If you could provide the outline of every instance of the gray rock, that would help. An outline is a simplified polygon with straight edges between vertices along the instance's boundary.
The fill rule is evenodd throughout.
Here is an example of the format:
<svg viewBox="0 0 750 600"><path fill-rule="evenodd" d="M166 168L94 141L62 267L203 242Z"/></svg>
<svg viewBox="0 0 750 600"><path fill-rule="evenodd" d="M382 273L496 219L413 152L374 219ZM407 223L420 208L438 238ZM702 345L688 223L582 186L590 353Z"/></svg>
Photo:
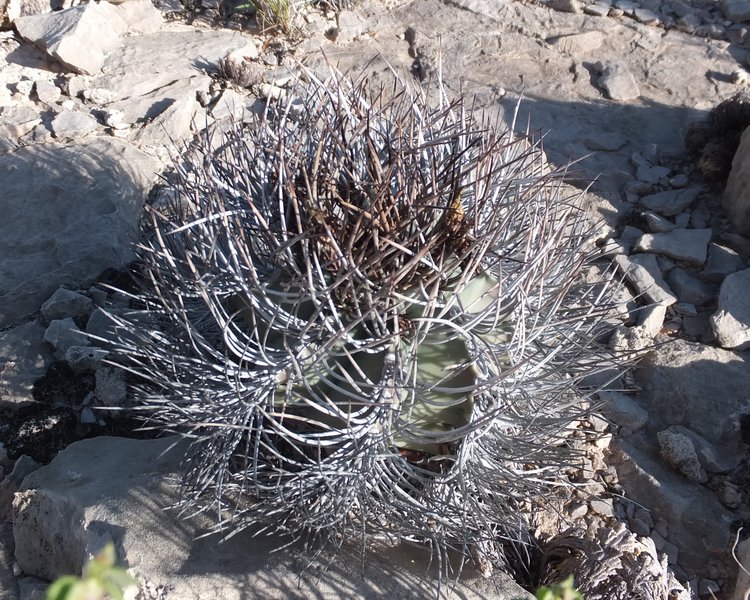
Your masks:
<svg viewBox="0 0 750 600"><path fill-rule="evenodd" d="M648 25L654 25L660 22L660 18L657 14L650 10L643 8L636 8L633 12L633 17L639 22Z"/></svg>
<svg viewBox="0 0 750 600"><path fill-rule="evenodd" d="M730 572L726 552L730 545L730 523L735 519L735 515L722 506L711 491L669 470L650 457L623 440L615 440L611 446L611 459L617 470L620 483L631 500L649 508L654 518L663 520L669 525L669 541L679 550L678 565L692 574L699 576L707 576L711 573L727 576Z"/></svg>
<svg viewBox="0 0 750 600"><path fill-rule="evenodd" d="M584 6L583 10L585 14L601 17L606 17L610 11L611 7L607 4L596 2L595 3Z"/></svg>
<svg viewBox="0 0 750 600"><path fill-rule="evenodd" d="M682 189L668 190L645 196L640 199L641 205L649 210L656 212L664 216L674 216L680 213L689 207L703 189L699 187L691 187Z"/></svg>
<svg viewBox="0 0 750 600"><path fill-rule="evenodd" d="M662 181L666 181L671 171L671 169L667 167L648 165L640 165L636 171L636 176L638 180L653 184L656 184Z"/></svg>
<svg viewBox="0 0 750 600"><path fill-rule="evenodd" d="M63 288L59 288L41 307L41 312L45 322L49 323L53 320L69 317L73 318L87 316L93 309L93 303L88 297L80 293Z"/></svg>
<svg viewBox="0 0 750 600"><path fill-rule="evenodd" d="M51 321L44 334L44 341L50 344L54 350L55 357L61 360L65 357L65 353L73 346L85 346L89 345L89 341L87 337L76 325L72 318L68 318Z"/></svg>
<svg viewBox="0 0 750 600"><path fill-rule="evenodd" d="M604 403L600 410L606 417L616 424L634 433L643 428L648 419L648 411L641 407L635 399L620 392L612 390L603 390L597 393L599 397Z"/></svg>
<svg viewBox="0 0 750 600"><path fill-rule="evenodd" d="M728 351L698 343L678 339L655 349L642 359L634 375L636 382L641 388L640 400L650 413L657 414L668 423L684 426L701 435L723 453L738 452L742 442L740 419L743 415L750 414L750 397L747 392L750 387L750 356L746 353Z"/></svg>
<svg viewBox="0 0 750 600"><path fill-rule="evenodd" d="M661 233L670 231L676 228L676 225L667 219L653 212L648 211L641 214L645 220L651 233Z"/></svg>
<svg viewBox="0 0 750 600"><path fill-rule="evenodd" d="M676 267L669 272L666 277L666 281L669 286L677 296L680 302L688 303L699 306L712 302L717 295L718 289L711 285L705 283L682 268Z"/></svg>
<svg viewBox="0 0 750 600"><path fill-rule="evenodd" d="M551 0L549 4L550 7L556 10L572 13L582 13L582 8L580 0Z"/></svg>
<svg viewBox="0 0 750 600"><path fill-rule="evenodd" d="M45 374L53 359L52 354L43 340L45 327L37 321L32 321L7 330L0 333L0 406L6 405L17 406L33 402L32 393L34 382Z"/></svg>
<svg viewBox="0 0 750 600"><path fill-rule="evenodd" d="M608 98L617 101L623 101L632 100L638 97L640 93L639 89L634 77L628 70L626 66L623 62L615 60L607 60L596 63L595 68L600 74L597 83L605 92Z"/></svg>
<svg viewBox="0 0 750 600"><path fill-rule="evenodd" d="M163 510L175 502L178 492L173 479L185 450L182 443L170 451L177 438L146 440L100 437L69 445L50 464L23 480L26 491L17 496L14 518L15 541L21 548L19 563L26 573L52 575L66 567L73 573L81 569L86 549L110 535L115 542L120 560L147 582L171 587L169 597L202 600L240 600L251 590L254 597L276 600L295 597L340 598L343 589L347 598L433 596L426 552L414 547L377 547L368 555L365 578L361 576L361 553L342 549L331 563L325 555L318 559L328 567L321 579L317 560L311 565L298 546L287 547L283 552L271 552L285 543L273 537L255 537L247 530L219 544L217 537L198 537L210 522L205 516L178 522L174 513ZM533 597L502 576L484 580L466 569L455 592L468 599L507 600ZM65 554L58 552L59 540L64 540Z"/></svg>
<svg viewBox="0 0 750 600"><path fill-rule="evenodd" d="M62 93L60 89L53 82L42 79L36 81L34 84L34 93L38 101L47 104L51 104L57 101L61 97Z"/></svg>
<svg viewBox="0 0 750 600"><path fill-rule="evenodd" d="M148 156L122 141L109 138L94 138L72 144L48 144L23 147L13 153L0 156L0 178L4 182L0 191L0 253L4 260L0 280L0 327L12 324L20 318L33 312L61 285L78 287L100 274L104 269L119 267L133 259L132 242L136 240L142 207L156 173L156 165Z"/></svg>
<svg viewBox="0 0 750 600"><path fill-rule="evenodd" d="M669 232L652 234L645 234L635 243L634 250L641 252L652 252L699 266L705 264L707 253L707 249L712 233L711 229L675 229Z"/></svg>
<svg viewBox="0 0 750 600"><path fill-rule="evenodd" d="M644 233L643 231L637 228L630 225L624 227L618 240L623 246L631 250L636 242Z"/></svg>
<svg viewBox="0 0 750 600"><path fill-rule="evenodd" d="M724 473L733 469L736 465L740 458L734 455L724 454L711 443L702 436L695 432L683 426L675 425L669 427L669 430L688 437L692 442L701 465L708 473Z"/></svg>
<svg viewBox="0 0 750 600"><path fill-rule="evenodd" d="M721 286L718 301L717 311L711 318L712 327L717 343L724 348L730 348L741 350L750 348L750 268L727 276Z"/></svg>
<svg viewBox="0 0 750 600"><path fill-rule="evenodd" d="M53 580L63 575L81 573L87 552L87 535L83 528L84 514L82 507L73 499L46 489L27 490L15 493L12 514L16 561L23 572L49 580Z"/></svg>
<svg viewBox="0 0 750 600"><path fill-rule="evenodd" d="M638 295L642 296L647 302L667 306L675 303L677 298L663 279L655 257L647 254L629 256L621 255L616 256L614 261Z"/></svg>
<svg viewBox="0 0 750 600"><path fill-rule="evenodd" d="M102 367L97 369L95 377L96 383L95 390L95 394L97 398L104 406L109 407L117 408L125 406L127 395L127 386L125 380L125 372L120 369L109 367Z"/></svg>
<svg viewBox="0 0 750 600"><path fill-rule="evenodd" d="M101 365L102 361L108 357L109 352L101 348L97 348L92 346L72 346L67 348L64 355L64 359L75 372L96 371Z"/></svg>
<svg viewBox="0 0 750 600"><path fill-rule="evenodd" d="M742 134L740 144L735 154L723 197L723 203L738 234L750 237L750 194L746 194L750 181L750 127Z"/></svg>
<svg viewBox="0 0 750 600"><path fill-rule="evenodd" d="M15 139L23 136L31 131L42 122L38 111L28 106L19 105L8 107L0 107L0 138L5 139Z"/></svg>
<svg viewBox="0 0 750 600"><path fill-rule="evenodd" d="M7 520L10 521L11 509L14 495L21 487L25 477L42 466L27 455L23 455L16 460L12 470L0 483L0 526Z"/></svg>
<svg viewBox="0 0 750 600"><path fill-rule="evenodd" d="M670 429L658 432L657 436L661 457L674 469L689 479L701 483L705 483L708 478L705 472L702 468L693 444L689 437L680 432Z"/></svg>
<svg viewBox="0 0 750 600"><path fill-rule="evenodd" d="M120 38L127 30L128 26L115 6L106 2L98 3L93 2L49 14L22 17L15 20L15 27L21 37L46 51L52 56L76 72L91 74L98 72L104 63L105 57L120 45Z"/></svg>
<svg viewBox="0 0 750 600"><path fill-rule="evenodd" d="M711 281L720 283L728 275L744 269L745 263L738 253L731 249L712 242L709 248L708 260L702 274Z"/></svg>
<svg viewBox="0 0 750 600"><path fill-rule="evenodd" d="M96 130L99 126L97 120L87 113L76 111L63 110L52 120L51 125L55 138L59 140L68 140L82 137Z"/></svg>
<svg viewBox="0 0 750 600"><path fill-rule="evenodd" d="M171 91L161 89L147 97L152 101L155 97L166 93L170 94L170 98L161 104L152 104L151 114L155 106L159 112L155 115L149 115L150 120L147 126L135 131L129 138L140 145L153 146L161 146L173 144L177 140L183 140L191 137L193 130L193 121L197 121L197 127L205 125L205 116L197 116L200 107L195 93L195 89L208 88L210 82L206 75L196 75L184 80L178 81L170 87L178 89ZM123 108L127 121L129 113ZM120 103L112 105L113 109Z"/></svg>
<svg viewBox="0 0 750 600"><path fill-rule="evenodd" d="M730 20L737 22L750 20L750 0L721 0L720 5L725 17Z"/></svg>

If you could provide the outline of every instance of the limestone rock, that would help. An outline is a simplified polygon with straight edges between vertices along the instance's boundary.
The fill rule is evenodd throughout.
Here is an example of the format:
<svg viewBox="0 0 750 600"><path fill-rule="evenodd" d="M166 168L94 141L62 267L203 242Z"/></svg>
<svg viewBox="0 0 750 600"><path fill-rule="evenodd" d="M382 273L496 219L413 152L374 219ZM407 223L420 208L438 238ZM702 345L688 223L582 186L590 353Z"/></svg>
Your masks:
<svg viewBox="0 0 750 600"><path fill-rule="evenodd" d="M731 170L724 193L723 199L724 205L737 232L745 236L750 236L750 196L747 192L750 187L750 128L747 128L742 135L740 143L733 160Z"/></svg>
<svg viewBox="0 0 750 600"><path fill-rule="evenodd" d="M705 577L712 573L720 573L726 577L730 572L726 552L730 545L730 527L735 515L720 504L712 492L669 470L624 440L615 440L612 445L612 461L616 468L620 483L631 500L648 507L654 520L664 520L669 527L669 539L679 551L678 565L692 574Z"/></svg>
<svg viewBox="0 0 750 600"><path fill-rule="evenodd" d="M42 122L38 112L29 106L17 105L19 106L4 107L0 108L0 138L7 139L15 139L29 133L32 129Z"/></svg>
<svg viewBox="0 0 750 600"><path fill-rule="evenodd" d="M679 267L675 267L666 275L666 281L681 302L689 303L696 306L700 306L713 301L719 291L713 286L705 283L687 271Z"/></svg>
<svg viewBox="0 0 750 600"><path fill-rule="evenodd" d="M52 120L51 125L54 136L59 140L68 140L82 137L94 131L99 127L99 123L90 115L84 112L63 110Z"/></svg>
<svg viewBox="0 0 750 600"><path fill-rule="evenodd" d="M31 321L0 333L0 406L5 405L19 406L33 402L32 393L34 383L38 378L43 376L54 358L43 340L45 327L37 321Z"/></svg>
<svg viewBox="0 0 750 600"><path fill-rule="evenodd" d="M642 255L619 255L615 257L615 262L624 275L626 279L647 302L668 306L675 303L677 299L663 279L656 258L652 255L644 254Z"/></svg>
<svg viewBox="0 0 750 600"><path fill-rule="evenodd" d="M95 277L105 269L118 267L130 261L133 255L132 243L137 237L142 207L156 173L156 165L148 156L123 141L109 138L90 138L73 144L40 144L21 148L12 153L0 156L0 215L0 254L3 258L3 269L0 275L0 327L12 324L18 319L35 311L61 285L78 286Z"/></svg>
<svg viewBox="0 0 750 600"><path fill-rule="evenodd" d="M743 415L750 414L750 399L747 394L750 384L750 357L749 353L734 352L679 339L656 348L641 361L635 373L636 383L642 387L640 399L645 407L671 424L684 426L701 435L723 452L738 452L742 442L740 419Z"/></svg>
<svg viewBox="0 0 750 600"><path fill-rule="evenodd" d="M644 196L640 199L640 203L646 208L664 216L673 216L677 215L689 207L703 189L699 187L693 187L689 188L668 190Z"/></svg>
<svg viewBox="0 0 750 600"><path fill-rule="evenodd" d="M717 311L711 318L711 324L717 343L724 348L730 348L741 350L750 348L750 268L727 276L721 286L718 301Z"/></svg>
<svg viewBox="0 0 750 600"><path fill-rule="evenodd" d="M720 283L728 275L744 269L745 263L738 253L730 248L714 243L710 244L708 260L703 271L704 276L711 281Z"/></svg>
<svg viewBox="0 0 750 600"><path fill-rule="evenodd" d="M85 346L89 345L89 341L85 334L79 330L72 318L52 320L44 334L44 341L50 344L54 350L56 358L63 359L68 349L74 346Z"/></svg>
<svg viewBox="0 0 750 600"><path fill-rule="evenodd" d="M177 492L172 479L185 450L181 442L171 451L178 438L146 440L100 437L71 444L51 462L26 478L14 506L14 530L19 564L26 573L49 577L58 573L64 565L71 573L81 569L86 550L110 536L116 543L119 559L141 578L159 585L172 586L169 597L202 600L240 600L251 589L254 597L280 600L293 597L340 598L343 589L347 598L431 596L426 551L404 547L376 549L369 555L364 579L361 575L361 554L342 548L330 564L324 555L320 560L328 566L324 578L314 562L311 568L299 547L287 547L284 552L271 552L284 542L275 538L253 537L249 530L219 544L217 537L197 538L207 520L177 521L173 512L163 510L175 501ZM466 599L508 600L532 597L514 583L500 576L485 581L465 567L463 578L455 593ZM67 552L58 554L58 539L63 541Z"/></svg>
<svg viewBox="0 0 750 600"><path fill-rule="evenodd" d="M122 18L117 8L108 2L96 3L93 2L49 14L21 17L15 20L15 27L22 38L38 46L76 72L91 74L99 72L107 54L119 46L121 37L127 30L128 25Z"/></svg>
<svg viewBox="0 0 750 600"><path fill-rule="evenodd" d="M595 67L600 74L597 84L606 92L608 99L619 101L633 100L641 94L634 77L628 70L625 64L620 61L614 60L607 60L596 63Z"/></svg>
<svg viewBox="0 0 750 600"><path fill-rule="evenodd" d="M730 20L736 22L750 20L750 0L721 0L720 5L725 17Z"/></svg>
<svg viewBox="0 0 750 600"><path fill-rule="evenodd" d="M648 417L648 411L641 407L639 403L631 397L617 391L603 390L597 393L600 398L604 403L601 409L602 412L608 419L633 433L639 430L647 423Z"/></svg>
<svg viewBox="0 0 750 600"><path fill-rule="evenodd" d="M709 229L675 229L666 233L645 234L636 242L634 250L641 252L651 252L699 266L705 264L708 246L713 232Z"/></svg>
<svg viewBox="0 0 750 600"><path fill-rule="evenodd" d="M87 544L86 532L82 527L84 519L82 507L69 497L43 488L18 492L15 496L12 515L15 546L15 555L18 565L24 573L50 580L69 574L80 574L85 560Z"/></svg>
<svg viewBox="0 0 750 600"><path fill-rule="evenodd" d="M60 288L41 306L41 312L44 319L48 323L56 319L60 319L68 317L72 318L86 316L93 310L93 302L85 295L64 288Z"/></svg>

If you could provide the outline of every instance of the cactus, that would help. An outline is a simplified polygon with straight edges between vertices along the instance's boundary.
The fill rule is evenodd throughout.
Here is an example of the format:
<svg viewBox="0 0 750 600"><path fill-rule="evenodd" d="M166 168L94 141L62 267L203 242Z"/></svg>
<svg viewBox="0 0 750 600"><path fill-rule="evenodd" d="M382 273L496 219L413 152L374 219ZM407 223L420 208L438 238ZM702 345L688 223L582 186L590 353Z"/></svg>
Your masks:
<svg viewBox="0 0 750 600"><path fill-rule="evenodd" d="M603 304L577 276L588 260L586 216L557 173L548 170L540 144L509 132L459 99L449 103L439 85L436 100L399 84L376 95L336 73L325 84L312 76L282 100L270 100L263 114L235 126L219 141L207 134L177 165L176 202L148 210L140 256L140 290L129 313L113 317L119 326L118 363L139 377L135 390L141 410L153 424L192 437L193 443L185 462L182 504L186 514L215 510L216 528L229 536L248 527L336 545L348 540L418 541L429 545L445 575L451 549L472 557L484 573L527 558L528 528L521 506L559 485L572 455L565 436L586 409L580 379L607 361L595 343Z"/></svg>

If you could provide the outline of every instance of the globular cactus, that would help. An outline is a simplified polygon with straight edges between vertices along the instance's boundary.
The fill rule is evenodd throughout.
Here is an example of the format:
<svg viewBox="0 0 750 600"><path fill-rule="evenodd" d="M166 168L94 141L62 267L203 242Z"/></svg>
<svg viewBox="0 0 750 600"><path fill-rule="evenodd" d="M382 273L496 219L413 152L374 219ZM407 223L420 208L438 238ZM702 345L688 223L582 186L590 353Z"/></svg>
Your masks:
<svg viewBox="0 0 750 600"><path fill-rule="evenodd" d="M136 389L141 408L156 425L192 436L193 443L185 464L182 504L187 513L216 510L217 528L229 534L251 527L321 542L379 538L425 542L445 569L449 549L474 558L483 570L506 567L507 550L528 539L522 506L558 485L571 456L565 438L586 407L579 380L604 363L595 343L601 306L578 276L587 259L586 217L557 174L550 172L539 145L511 133L459 101L431 100L398 84L370 100L363 88L336 74L327 83L312 80L218 140L206 135L199 147L177 164L176 202L150 210L141 252L141 289L131 313L120 316L119 362L143 381Z"/></svg>

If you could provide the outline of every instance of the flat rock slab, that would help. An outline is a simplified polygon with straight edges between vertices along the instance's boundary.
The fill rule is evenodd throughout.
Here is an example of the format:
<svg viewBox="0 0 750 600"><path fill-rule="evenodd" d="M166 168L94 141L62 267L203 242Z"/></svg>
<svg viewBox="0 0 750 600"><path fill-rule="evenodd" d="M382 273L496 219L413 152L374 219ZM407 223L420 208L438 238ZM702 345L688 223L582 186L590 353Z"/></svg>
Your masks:
<svg viewBox="0 0 750 600"><path fill-rule="evenodd" d="M35 311L61 285L79 286L99 275L104 269L119 267L131 261L144 201L156 176L156 166L152 159L126 142L112 138L89 138L74 144L43 144L27 146L0 157L0 214L0 255L3 259L0 275L0 327L11 325Z"/></svg>
<svg viewBox="0 0 750 600"><path fill-rule="evenodd" d="M682 425L701 435L722 451L739 452L742 442L740 423L742 417L750 414L750 353L729 351L683 340L676 340L655 349L642 360L635 372L636 381L643 388L639 399L650 414L657 414L669 424Z"/></svg>
<svg viewBox="0 0 750 600"><path fill-rule="evenodd" d="M67 565L84 544L89 548L112 537L122 562L153 585L172 586L167 598L202 600L238 600L249 597L274 599L421 598L433 596L426 551L398 547L371 552L363 575L360 554L343 549L326 570L320 563L310 564L296 546L274 554L282 545L278 539L239 534L219 545L215 537L194 540L200 532L195 522L179 521L165 508L176 500L174 478L184 446L168 451L178 438L151 440L99 437L70 445L49 464L28 476L23 483L24 492L17 494L14 515L14 535L18 565L27 573L53 574L52 565ZM481 579L473 576L466 567L466 578L449 597L495 600L523 600L532 596L513 583L502 578ZM51 531L70 542L76 553L57 552L54 544L41 545ZM49 519L45 525L44 508ZM76 524L75 515L83 517Z"/></svg>
<svg viewBox="0 0 750 600"><path fill-rule="evenodd" d="M104 62L105 56L119 46L120 38L127 30L127 23L123 20L115 6L107 2L96 3L92 2L57 12L18 18L14 24L20 36L41 48L75 72L90 74L98 72Z"/></svg>
<svg viewBox="0 0 750 600"><path fill-rule="evenodd" d="M731 532L731 523L737 516L721 505L714 494L709 490L668 469L665 464L654 459L622 440L616 440L612 446L612 464L616 467L620 483L624 488L629 499L649 508L654 521L661 519L671 524L669 530L669 540L678 547L678 565L701 577L719 574L728 577L730 570L727 551L734 536Z"/></svg>
<svg viewBox="0 0 750 600"><path fill-rule="evenodd" d="M641 252L650 252L659 254L697 266L703 265L707 259L708 248L712 235L712 229L675 229L669 232L649 234L645 234L636 242L634 250Z"/></svg>

